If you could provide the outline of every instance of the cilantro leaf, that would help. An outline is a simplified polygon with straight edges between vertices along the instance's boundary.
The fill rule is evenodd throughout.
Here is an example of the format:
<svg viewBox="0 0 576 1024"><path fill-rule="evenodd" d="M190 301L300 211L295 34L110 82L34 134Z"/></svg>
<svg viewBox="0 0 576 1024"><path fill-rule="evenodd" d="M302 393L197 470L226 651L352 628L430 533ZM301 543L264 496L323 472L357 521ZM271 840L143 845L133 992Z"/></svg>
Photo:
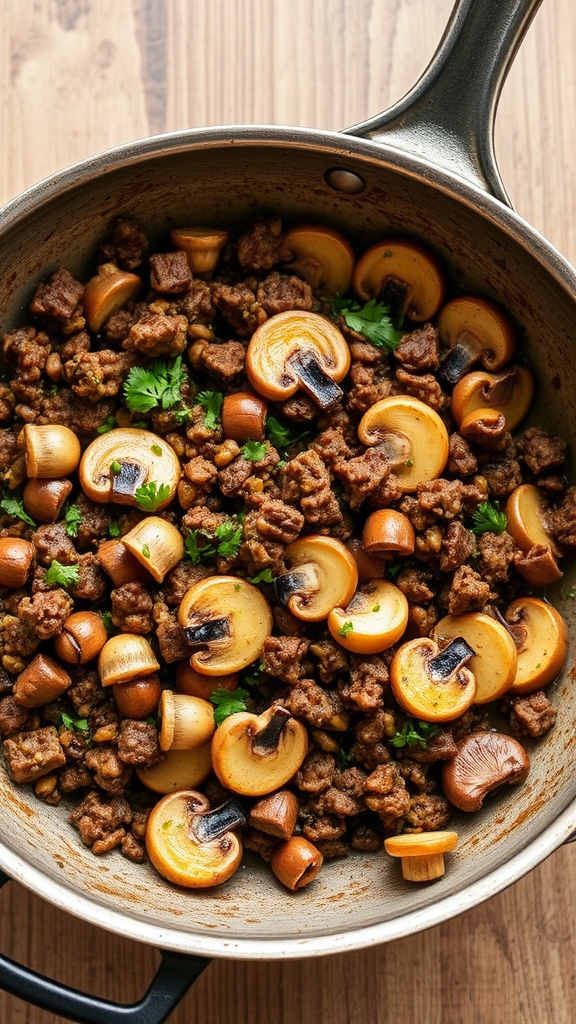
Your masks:
<svg viewBox="0 0 576 1024"><path fill-rule="evenodd" d="M262 680L262 673L266 670L264 665L260 660L247 667L243 673L243 681L245 685L250 686L258 685Z"/></svg>
<svg viewBox="0 0 576 1024"><path fill-rule="evenodd" d="M342 771L349 767L354 762L354 754L352 751L346 752L341 746L336 753L336 760L339 770Z"/></svg>
<svg viewBox="0 0 576 1024"><path fill-rule="evenodd" d="M408 718L404 726L390 739L390 743L397 748L402 748L406 746L410 748L418 745L423 749L427 749L427 741L435 736L439 732L439 727L433 724L420 720L415 720Z"/></svg>
<svg viewBox="0 0 576 1024"><path fill-rule="evenodd" d="M61 716L62 725L67 729L71 731L77 731L83 733L88 733L89 729L87 718L75 718L62 711Z"/></svg>
<svg viewBox="0 0 576 1024"><path fill-rule="evenodd" d="M394 564L386 565L386 573L391 579L395 579L400 572L402 568L402 564L400 563Z"/></svg>
<svg viewBox="0 0 576 1024"><path fill-rule="evenodd" d="M137 488L134 495L137 504L140 509L147 512L152 512L156 510L158 506L167 500L170 495L170 487L165 484L158 485L154 480Z"/></svg>
<svg viewBox="0 0 576 1024"><path fill-rule="evenodd" d="M217 527L215 531L215 536L218 541L216 552L220 556L226 558L234 557L237 553L241 543L243 530L241 525L237 525L232 522L226 522Z"/></svg>
<svg viewBox="0 0 576 1024"><path fill-rule="evenodd" d="M35 528L36 524L35 522L24 510L22 501L19 501L13 498L4 498L0 503L0 507L9 515L15 518L18 518Z"/></svg>
<svg viewBox="0 0 576 1024"><path fill-rule="evenodd" d="M218 525L213 533L199 529L190 532L184 542L186 552L194 565L199 565L202 559L209 559L219 556L225 558L230 558L236 556L242 540L242 525L232 520ZM198 543L199 538L207 543Z"/></svg>
<svg viewBox="0 0 576 1024"><path fill-rule="evenodd" d="M270 569L266 568L256 575L257 576L247 578L248 582L253 584L257 584L261 582L270 583L270 584L274 582L274 577L273 577Z"/></svg>
<svg viewBox="0 0 576 1024"><path fill-rule="evenodd" d="M79 526L83 521L84 517L78 505L74 504L69 507L64 516L65 528L69 536L77 538Z"/></svg>
<svg viewBox="0 0 576 1024"><path fill-rule="evenodd" d="M278 450L282 452L310 436L311 431L307 430L294 437L290 427L282 425L274 416L268 416L266 424L266 435L271 444Z"/></svg>
<svg viewBox="0 0 576 1024"><path fill-rule="evenodd" d="M346 299L336 296L332 301L332 310L334 314L341 315L350 329L363 335L374 345L382 350L393 351L397 348L401 341L402 333L396 329L390 316L390 308L382 303L377 303L375 299L371 299L362 306L354 299Z"/></svg>
<svg viewBox="0 0 576 1024"><path fill-rule="evenodd" d="M113 628L113 623L111 614L108 612L104 612L102 615L102 621L105 628L108 634L110 634Z"/></svg>
<svg viewBox="0 0 576 1024"><path fill-rule="evenodd" d="M78 583L80 568L78 564L70 565L61 564L58 560L53 559L44 577L44 582L49 585L57 584L63 587L67 587Z"/></svg>
<svg viewBox="0 0 576 1024"><path fill-rule="evenodd" d="M214 720L217 727L230 715L247 710L246 699L249 698L249 693L245 690L240 688L230 691L222 687L215 690L212 694L209 699L215 706L214 711Z"/></svg>
<svg viewBox="0 0 576 1024"><path fill-rule="evenodd" d="M150 558L151 554L149 546L147 544L143 544L141 550L143 556L148 559Z"/></svg>
<svg viewBox="0 0 576 1024"><path fill-rule="evenodd" d="M108 529L108 533L111 538L119 537L121 532L120 527L117 523L114 522L109 525Z"/></svg>
<svg viewBox="0 0 576 1024"><path fill-rule="evenodd" d="M266 443L254 440L248 440L241 450L241 454L247 461L257 462L264 458L267 450Z"/></svg>
<svg viewBox="0 0 576 1024"><path fill-rule="evenodd" d="M487 532L492 532L496 534L500 534L506 530L507 524L507 518L505 514L499 511L498 503L495 505L488 501L479 505L478 509L473 513L472 517L474 524L471 531L477 535Z"/></svg>
<svg viewBox="0 0 576 1024"><path fill-rule="evenodd" d="M178 356L170 363L160 359L155 359L149 368L135 366L129 372L124 387L124 395L128 408L134 411L145 413L159 406L163 409L170 409L182 403L181 386L186 380L186 373L182 366L182 357Z"/></svg>
<svg viewBox="0 0 576 1024"><path fill-rule="evenodd" d="M220 427L221 419L221 410L223 399L223 394L218 392L210 391L202 391L197 394L195 398L195 403L203 407L205 411L204 416L204 423L207 429L216 430Z"/></svg>
<svg viewBox="0 0 576 1024"><path fill-rule="evenodd" d="M341 628L337 630L338 635L343 637L347 637L349 633L353 631L354 629L353 623L350 621L346 621Z"/></svg>
<svg viewBox="0 0 576 1024"><path fill-rule="evenodd" d="M106 433L113 429L116 425L115 415L110 415L103 424L100 425L97 429L97 434L101 435Z"/></svg>

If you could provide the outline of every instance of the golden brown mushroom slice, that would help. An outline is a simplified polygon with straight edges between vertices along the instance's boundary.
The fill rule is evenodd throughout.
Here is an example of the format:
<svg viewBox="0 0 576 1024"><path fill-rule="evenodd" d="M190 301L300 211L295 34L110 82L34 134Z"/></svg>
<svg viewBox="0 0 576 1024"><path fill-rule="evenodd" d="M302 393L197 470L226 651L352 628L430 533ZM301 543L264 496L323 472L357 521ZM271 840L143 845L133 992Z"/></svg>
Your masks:
<svg viewBox="0 0 576 1024"><path fill-rule="evenodd" d="M338 385L348 371L351 359L349 348L342 334L330 320L315 313L304 311L287 311L272 316L259 327L251 338L246 355L246 371L251 384L258 393L272 401L281 402L293 396L299 388L304 389L321 408L327 408L342 397L343 391Z"/></svg>
<svg viewBox="0 0 576 1024"><path fill-rule="evenodd" d="M354 559L357 569L359 582L364 583L384 576L386 564L386 556L376 552L368 552L364 549L361 539L352 537L345 542L345 546Z"/></svg>
<svg viewBox="0 0 576 1024"><path fill-rule="evenodd" d="M291 790L281 789L263 797L252 806L248 819L248 824L261 832L286 840L292 836L297 821L299 806L297 797Z"/></svg>
<svg viewBox="0 0 576 1024"><path fill-rule="evenodd" d="M164 509L173 499L179 482L181 473L179 460L174 450L164 439L149 431L133 428L117 428L100 435L86 448L80 463L80 484L87 497L98 503L114 502L139 507L136 497L136 490L145 485L155 485L154 496L158 496L162 487L161 499L154 504L154 511Z"/></svg>
<svg viewBox="0 0 576 1024"><path fill-rule="evenodd" d="M558 611L546 601L535 597L521 597L512 602L507 609L505 618L517 648L518 664L516 675L509 691L512 695L531 693L547 685L555 679L565 663L568 651L568 629L565 621Z"/></svg>
<svg viewBox="0 0 576 1024"><path fill-rule="evenodd" d="M435 316L442 304L445 292L445 277L437 257L425 247L411 240L390 237L370 247L358 260L353 277L353 287L358 297L364 301L374 298L388 305L394 315L401 311L410 319L417 322L424 322Z"/></svg>
<svg viewBox="0 0 576 1024"><path fill-rule="evenodd" d="M444 642L462 636L475 653L469 662L468 667L476 678L477 690L474 699L474 704L483 704L497 699L510 689L516 676L518 660L516 646L508 630L498 621L490 615L478 612L469 612L458 615L447 615L435 625L432 636L438 642Z"/></svg>
<svg viewBox="0 0 576 1024"><path fill-rule="evenodd" d="M26 470L28 477L50 479L69 476L76 468L80 460L81 449L79 441L75 433L67 427L59 424L39 425L26 423L23 430Z"/></svg>
<svg viewBox="0 0 576 1024"><path fill-rule="evenodd" d="M459 742L457 754L445 763L442 776L442 787L445 795L452 804L462 811L471 812L479 810L487 793L497 788L507 782L512 784L525 782L529 771L529 758L521 744L511 736L491 731L481 731L472 733Z"/></svg>
<svg viewBox="0 0 576 1024"><path fill-rule="evenodd" d="M91 331L98 332L111 316L125 305L130 300L136 298L142 289L142 279L136 275L120 269L112 263L99 265L97 275L90 279L85 287L82 300L83 309L86 320Z"/></svg>
<svg viewBox="0 0 576 1024"><path fill-rule="evenodd" d="M440 312L438 319L438 329L441 342L450 350L441 365L440 375L448 384L455 384L480 361L485 369L492 372L500 369L513 358L515 350L515 330L507 314L495 302L470 296L462 296L447 303Z"/></svg>
<svg viewBox="0 0 576 1024"><path fill-rule="evenodd" d="M237 801L232 800L213 810L209 810L208 802L203 795L195 791L177 791L166 796L154 807L148 820L146 836L146 848L151 861L158 872L169 881L178 885L191 888L207 888L223 883L237 870L242 858L242 844L233 830L245 822L245 816Z"/></svg>
<svg viewBox="0 0 576 1024"><path fill-rule="evenodd" d="M98 670L103 687L120 683L142 676L146 676L155 673L160 667L152 648L146 638L137 634L122 633L110 638L104 645L100 652L98 663Z"/></svg>
<svg viewBox="0 0 576 1024"><path fill-rule="evenodd" d="M184 555L184 543L181 532L173 524L158 516L147 516L135 525L122 539L122 543L129 553L135 557L157 582L162 582L167 573L179 563Z"/></svg>
<svg viewBox="0 0 576 1024"><path fill-rule="evenodd" d="M404 493L416 491L419 483L440 477L448 459L449 441L447 429L439 415L427 405L416 398L401 395L388 397L374 404L363 416L358 427L358 439L365 445L376 447L385 453Z"/></svg>
<svg viewBox="0 0 576 1024"><path fill-rule="evenodd" d="M408 620L408 603L404 594L394 585L386 580L378 579L364 584L354 595L346 607L334 607L329 615L327 624L332 637L344 648L358 654L374 654L386 650L399 640L406 628Z"/></svg>
<svg viewBox="0 0 576 1024"><path fill-rule="evenodd" d="M217 267L221 252L228 239L228 233L222 229L207 227L174 228L170 234L171 239L175 246L186 253L189 267L192 273L200 274L213 272Z"/></svg>
<svg viewBox="0 0 576 1024"><path fill-rule="evenodd" d="M292 228L285 233L284 240L287 247L292 251L293 261L285 265L284 269L296 274L308 282L315 291L329 298L337 294L342 295L348 291L351 285L356 260L354 251L348 240L338 231L323 224L302 224Z"/></svg>
<svg viewBox="0 0 576 1024"><path fill-rule="evenodd" d="M53 523L58 519L67 498L72 490L73 484L69 479L62 478L58 479L48 479L30 478L25 486L22 497L24 507L27 513L38 522L45 523Z"/></svg>
<svg viewBox="0 0 576 1024"><path fill-rule="evenodd" d="M406 880L420 882L430 881L445 874L444 854L455 848L458 837L455 831L435 831L416 834L406 834L390 837L384 841L384 846L388 854L393 857L401 858L403 876Z"/></svg>
<svg viewBox="0 0 576 1024"><path fill-rule="evenodd" d="M404 555L413 553L415 545L415 538L414 529L410 521L403 513L389 509L379 509L369 515L365 523L362 538L362 546L368 553L379 552L394 552Z"/></svg>
<svg viewBox="0 0 576 1024"><path fill-rule="evenodd" d="M270 606L257 587L235 577L221 576L211 576L193 585L185 594L179 607L178 618L184 630L188 643L201 649L192 655L190 663L192 668L204 675L215 676L228 675L244 669L260 655L265 639L271 634L273 622Z"/></svg>
<svg viewBox="0 0 576 1024"><path fill-rule="evenodd" d="M347 604L354 593L358 580L357 566L351 554L341 542L328 536L312 535L297 540L286 547L283 556L289 570L277 577L275 583L278 600L287 606L296 617L306 621L315 622L322 621L336 605Z"/></svg>
<svg viewBox="0 0 576 1024"><path fill-rule="evenodd" d="M498 373L490 373L486 371L473 371L460 379L454 388L451 401L451 410L458 427L467 415L474 410L482 408L494 408L504 415L506 422L506 430L513 431L528 413L534 393L534 380L529 370L522 366L512 366Z"/></svg>
<svg viewBox="0 0 576 1024"><path fill-rule="evenodd" d="M136 767L136 773L139 780L149 789L160 794L167 794L183 790L190 790L202 784L212 772L211 741L192 750L171 750L166 753L161 761L150 767Z"/></svg>
<svg viewBox="0 0 576 1024"><path fill-rule="evenodd" d="M288 782L300 767L306 755L308 746L307 731L304 725L291 716L285 708L273 705L259 716L245 712L236 713L227 717L217 729L212 740L212 758L214 770L221 783L234 792L247 796L262 796L280 788Z"/></svg>
<svg viewBox="0 0 576 1024"><path fill-rule="evenodd" d="M565 552L554 536L547 528L546 521L549 509L546 501L540 489L534 484L523 484L514 489L507 501L505 511L507 522L507 530L513 538L520 549L525 553L537 545L542 545L550 548L555 557L561 557Z"/></svg>
<svg viewBox="0 0 576 1024"><path fill-rule="evenodd" d="M211 740L215 730L214 713L213 705L204 699L184 694L176 694L166 688L162 693L159 706L161 725L159 737L161 751L180 750L190 750L204 745Z"/></svg>
<svg viewBox="0 0 576 1024"><path fill-rule="evenodd" d="M235 392L224 397L221 412L222 430L225 438L231 439L242 445L249 440L264 441L265 429L268 405L266 401L259 396L249 392Z"/></svg>
<svg viewBox="0 0 576 1024"><path fill-rule="evenodd" d="M459 432L468 441L490 451L498 451L502 449L506 442L505 436L506 432L506 418L498 409L478 408L471 411L465 415L460 424Z"/></svg>
<svg viewBox="0 0 576 1024"><path fill-rule="evenodd" d="M466 665L474 655L474 651L462 637L455 638L442 652L436 642L426 637L419 637L404 644L397 650L390 667L390 679L392 691L400 706L411 715L428 722L441 722L450 721L460 716L475 702L477 686L475 676Z"/></svg>

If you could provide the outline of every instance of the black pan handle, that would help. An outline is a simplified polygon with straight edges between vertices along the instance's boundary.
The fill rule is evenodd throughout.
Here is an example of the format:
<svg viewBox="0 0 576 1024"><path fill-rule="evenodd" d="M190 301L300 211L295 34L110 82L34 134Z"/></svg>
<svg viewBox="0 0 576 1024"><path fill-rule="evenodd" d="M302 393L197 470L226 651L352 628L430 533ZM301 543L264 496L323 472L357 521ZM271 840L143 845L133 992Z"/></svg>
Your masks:
<svg viewBox="0 0 576 1024"><path fill-rule="evenodd" d="M0 954L0 988L25 1001L50 1012L80 1024L162 1024L211 961L207 958L181 954L160 950L162 962L149 988L141 1000L133 1004L118 1004L76 990L47 978ZM0 887L10 880L0 871Z"/></svg>
<svg viewBox="0 0 576 1024"><path fill-rule="evenodd" d="M493 136L494 119L502 86L525 33L542 0L457 0L446 29L434 56L421 77L405 97L382 114L347 129L345 133L388 144L447 169L489 192L507 205L511 204L501 180L494 153Z"/></svg>

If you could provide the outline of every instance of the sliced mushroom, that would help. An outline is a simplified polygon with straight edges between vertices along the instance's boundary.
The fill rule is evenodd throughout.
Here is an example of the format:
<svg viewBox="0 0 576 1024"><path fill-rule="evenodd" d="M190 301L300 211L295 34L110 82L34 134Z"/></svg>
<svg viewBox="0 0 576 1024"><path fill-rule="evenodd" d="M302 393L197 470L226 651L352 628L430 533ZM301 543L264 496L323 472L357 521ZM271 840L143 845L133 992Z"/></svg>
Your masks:
<svg viewBox="0 0 576 1024"><path fill-rule="evenodd" d="M345 542L345 546L355 560L357 569L359 582L364 583L384 576L386 564L386 558L377 553L373 552L368 553L364 548L361 539L357 538L350 538Z"/></svg>
<svg viewBox="0 0 576 1024"><path fill-rule="evenodd" d="M512 359L515 351L515 331L510 319L499 306L489 300L468 296L463 296L445 304L438 317L438 329L441 342L451 350L441 364L440 375L448 384L456 384L479 360L487 371L497 371Z"/></svg>
<svg viewBox="0 0 576 1024"><path fill-rule="evenodd" d="M303 388L321 408L327 408L342 396L342 391L338 384L348 372L351 358L347 343L337 327L328 319L315 313L304 311L287 311L272 316L259 327L251 338L246 355L246 371L251 384L258 393L273 401L280 402L290 398L299 388Z"/></svg>
<svg viewBox="0 0 576 1024"><path fill-rule="evenodd" d="M98 560L104 570L111 578L116 588L130 582L149 582L151 577L148 568L129 552L121 540L110 540L102 543L99 547L97 553Z"/></svg>
<svg viewBox="0 0 576 1024"><path fill-rule="evenodd" d="M384 842L385 849L390 856L401 858L403 876L406 880L420 882L430 881L445 874L444 854L454 849L457 844L457 833L452 831L433 831L416 834L404 834L387 838Z"/></svg>
<svg viewBox="0 0 576 1024"><path fill-rule="evenodd" d="M547 528L546 521L548 510L548 505L540 489L534 484L523 484L514 489L507 500L505 512L507 520L507 530L511 535L520 549L525 553L536 545L542 545L550 548L555 557L560 557L564 554L564 550L558 543L555 537Z"/></svg>
<svg viewBox="0 0 576 1024"><path fill-rule="evenodd" d="M162 582L167 573L179 563L184 555L184 543L181 532L173 524L158 516L147 516L138 523L123 537L122 542L127 550L146 568L157 582Z"/></svg>
<svg viewBox="0 0 576 1024"><path fill-rule="evenodd" d="M82 300L83 310L86 320L91 331L98 332L110 317L129 301L137 296L142 289L142 280L136 275L120 269L112 263L99 265L97 275L90 279L85 287Z"/></svg>
<svg viewBox="0 0 576 1024"><path fill-rule="evenodd" d="M400 706L420 720L431 722L451 721L465 712L475 701L477 686L475 676L466 665L474 655L474 651L461 636L455 639L442 651L436 641L425 637L419 637L402 645L395 654L390 667L390 679L392 691Z"/></svg>
<svg viewBox="0 0 576 1024"><path fill-rule="evenodd" d="M358 260L353 279L353 288L359 298L365 301L372 298L383 301L392 308L394 314L402 310L408 318L417 322L424 322L434 316L441 307L445 292L445 280L443 272L436 257L422 245L407 239L390 238L373 245Z"/></svg>
<svg viewBox="0 0 576 1024"><path fill-rule="evenodd" d="M274 848L271 859L271 866L272 870L280 882L293 892L306 886L316 878L323 862L323 856L319 849L302 836L294 836Z"/></svg>
<svg viewBox="0 0 576 1024"><path fill-rule="evenodd" d="M98 663L98 670L103 687L128 681L137 677L149 675L156 672L160 666L148 641L143 637L137 634L122 633L110 638L105 644L100 653Z"/></svg>
<svg viewBox="0 0 576 1024"><path fill-rule="evenodd" d="M171 239L175 246L186 253L189 266L192 273L201 274L214 272L218 264L221 251L228 239L228 232L217 228L203 227L175 228L170 233Z"/></svg>
<svg viewBox="0 0 576 1024"><path fill-rule="evenodd" d="M328 536L312 535L297 540L286 547L283 556L289 570L277 577L275 582L278 599L297 617L305 621L315 622L322 621L336 605L347 604L354 593L358 579L356 563L351 555L341 542Z"/></svg>
<svg viewBox="0 0 576 1024"><path fill-rule="evenodd" d="M214 770L221 783L234 792L247 796L262 796L283 787L300 767L307 752L307 732L304 725L292 717L285 708L273 705L259 716L242 712L231 715L217 728L212 741L212 757Z"/></svg>
<svg viewBox="0 0 576 1024"><path fill-rule="evenodd" d="M506 612L505 618L517 648L518 664L516 675L509 692L513 695L530 693L542 688L554 680L562 669L568 653L568 629L565 621L558 611L546 601L535 597L521 597L511 603Z"/></svg>
<svg viewBox="0 0 576 1024"><path fill-rule="evenodd" d="M327 297L345 294L351 286L355 262L354 250L346 238L337 230L321 224L302 224L292 228L285 233L284 240L287 247L292 251L293 261L285 265L285 269L294 273L308 282L314 290Z"/></svg>
<svg viewBox="0 0 576 1024"><path fill-rule="evenodd" d="M25 486L22 497L24 507L27 513L37 521L43 523L52 523L57 520L66 500L72 489L72 482L67 479L46 479L30 478Z"/></svg>
<svg viewBox="0 0 576 1024"><path fill-rule="evenodd" d="M435 625L432 635L434 640L441 643L461 636L475 652L468 666L476 679L477 689L474 699L474 704L483 704L497 699L510 689L516 676L518 660L516 646L505 626L491 616L480 612L469 612L458 615L448 615Z"/></svg>
<svg viewBox="0 0 576 1024"><path fill-rule="evenodd" d="M385 453L404 493L416 491L419 483L440 477L448 459L449 449L448 432L439 415L427 405L416 398L402 395L388 397L374 404L363 416L358 427L358 437L362 444L376 447Z"/></svg>
<svg viewBox="0 0 576 1024"><path fill-rule="evenodd" d="M146 836L146 848L152 864L161 875L171 882L188 888L206 888L220 884L228 879L239 867L242 857L242 844L232 829L246 820L238 804L234 801L234 815L230 815L227 804L210 812L207 799L193 790L168 794L155 805L148 820ZM197 819L211 814L211 832L216 836L200 842L193 832ZM218 823L225 825L225 831L219 832Z"/></svg>
<svg viewBox="0 0 576 1024"><path fill-rule="evenodd" d="M498 409L478 408L466 414L462 420L459 430L460 434L468 441L481 447L490 452L502 450L506 443L506 418Z"/></svg>
<svg viewBox="0 0 576 1024"><path fill-rule="evenodd" d="M251 809L248 820L248 824L261 832L286 840L290 838L294 830L298 815L298 800L294 793L286 789L281 789L262 798Z"/></svg>
<svg viewBox="0 0 576 1024"><path fill-rule="evenodd" d="M202 784L212 772L211 741L192 750L171 750L165 753L161 761L150 767L136 767L136 773L140 782L152 791L162 794L167 794L183 790L190 790Z"/></svg>
<svg viewBox="0 0 576 1024"><path fill-rule="evenodd" d="M358 654L374 654L386 650L399 640L405 630L408 619L408 603L406 597L398 588L388 581L379 579L364 584L354 595L346 608L338 607L333 608L328 617L328 628L333 638L346 649Z"/></svg>
<svg viewBox="0 0 576 1024"><path fill-rule="evenodd" d="M442 785L444 793L448 800L460 810L470 812L479 810L487 794L507 782L511 784L524 782L529 772L529 759L527 753L518 741L507 735L491 731L473 732L458 743L458 753L445 764L442 776Z"/></svg>
<svg viewBox="0 0 576 1024"><path fill-rule="evenodd" d="M108 431L95 439L86 449L80 463L80 483L84 492L91 500L101 503L113 502L137 507L136 490L146 484L155 483L158 491L161 485L168 488L166 495L156 506L156 511L165 508L174 498L180 478L180 464L174 449L162 438L147 430L123 427Z"/></svg>
<svg viewBox="0 0 576 1024"><path fill-rule="evenodd" d="M190 750L202 746L212 739L215 729L213 704L200 698L183 694L176 694L166 688L161 695L159 709L161 720L161 726L159 740L162 751L179 750Z"/></svg>
<svg viewBox="0 0 576 1024"><path fill-rule="evenodd" d="M244 669L260 655L265 639L271 634L273 622L270 606L257 587L235 577L213 576L197 582L185 594L179 607L178 616L189 644L202 648L191 657L190 663L193 669L207 676L228 675Z"/></svg>
<svg viewBox="0 0 576 1024"><path fill-rule="evenodd" d="M248 440L264 441L267 410L267 402L258 395L247 392L236 392L224 397L221 412L222 428L225 438L231 439L243 445Z"/></svg>
<svg viewBox="0 0 576 1024"><path fill-rule="evenodd" d="M28 477L50 479L69 476L76 468L80 459L81 450L79 441L75 433L67 427L59 424L39 425L26 423L23 429L26 469Z"/></svg>
<svg viewBox="0 0 576 1024"><path fill-rule="evenodd" d="M388 508L377 510L369 515L364 526L362 544L365 550L369 552L394 552L404 555L409 555L414 551L415 543L414 529L409 519L403 513Z"/></svg>
<svg viewBox="0 0 576 1024"><path fill-rule="evenodd" d="M451 410L458 427L469 413L480 408L494 408L505 416L506 430L513 431L528 413L534 393L534 380L529 370L522 366L512 366L497 374L484 371L474 371L461 378L453 390L451 402Z"/></svg>
<svg viewBox="0 0 576 1024"><path fill-rule="evenodd" d="M232 691L238 687L238 674L234 673L218 676L206 676L196 671L188 661L178 662L176 669L176 683L178 692L184 694L209 700L213 692L217 689L223 688Z"/></svg>
<svg viewBox="0 0 576 1024"><path fill-rule="evenodd" d="M520 557L516 557L514 564L517 572L528 582L534 586L546 586L555 582L561 578L563 574L549 545L536 544Z"/></svg>

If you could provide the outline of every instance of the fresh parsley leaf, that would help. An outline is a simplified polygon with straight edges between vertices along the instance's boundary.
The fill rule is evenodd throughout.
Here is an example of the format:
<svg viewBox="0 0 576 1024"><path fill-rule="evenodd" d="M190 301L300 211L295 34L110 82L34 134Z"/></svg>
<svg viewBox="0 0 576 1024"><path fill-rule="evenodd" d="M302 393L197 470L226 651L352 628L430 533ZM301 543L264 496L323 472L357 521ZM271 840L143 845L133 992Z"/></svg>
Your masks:
<svg viewBox="0 0 576 1024"><path fill-rule="evenodd" d="M165 484L158 485L154 480L136 489L134 496L137 504L140 509L147 512L152 512L156 510L158 506L167 500L170 494L170 487Z"/></svg>
<svg viewBox="0 0 576 1024"><path fill-rule="evenodd" d="M124 395L128 408L134 411L145 413L159 406L163 409L170 409L182 403L181 388L186 379L186 373L182 366L182 357L178 356L171 363L160 359L154 360L148 368L136 366L131 368L127 377L124 387Z"/></svg>
<svg viewBox="0 0 576 1024"><path fill-rule="evenodd" d="M230 691L222 687L215 690L212 694L209 699L215 706L214 713L214 720L217 727L229 716L235 713L246 711L247 707L245 702L249 695L247 691L241 688Z"/></svg>
<svg viewBox="0 0 576 1024"><path fill-rule="evenodd" d="M202 391L195 396L195 403L203 407L205 411L204 416L204 423L207 429L216 430L220 427L221 419L221 410L223 399L223 394L218 392L210 391Z"/></svg>
<svg viewBox="0 0 576 1024"><path fill-rule="evenodd" d="M145 558L149 559L150 557L150 550L148 544L143 544L141 550L142 554Z"/></svg>
<svg viewBox="0 0 576 1024"><path fill-rule="evenodd" d="M346 621L341 628L337 630L337 634L345 638L348 634L354 630L353 622L349 621Z"/></svg>
<svg viewBox="0 0 576 1024"><path fill-rule="evenodd" d="M505 514L499 511L498 502L494 505L488 501L479 505L478 509L473 513L472 517L474 524L472 528L472 532L478 535L488 532L492 532L496 534L500 534L506 530L507 524L507 518Z"/></svg>
<svg viewBox="0 0 576 1024"><path fill-rule="evenodd" d="M266 568L256 575L257 576L247 578L249 583L256 584L263 582L272 584L274 581L274 577L273 577L270 569Z"/></svg>
<svg viewBox="0 0 576 1024"><path fill-rule="evenodd" d="M243 679L244 684L248 686L254 686L259 684L262 679L262 673L266 670L264 665L261 661L257 661L244 670Z"/></svg>
<svg viewBox="0 0 576 1024"><path fill-rule="evenodd" d="M390 743L397 748L412 747L419 745L423 749L427 749L427 741L435 736L439 732L439 727L433 724L419 720L408 718L404 726L390 739Z"/></svg>
<svg viewBox="0 0 576 1024"><path fill-rule="evenodd" d="M394 351L400 343L402 335L395 327L389 314L391 309L382 303L377 303L375 299L371 299L362 306L354 299L346 299L336 296L332 301L332 310L335 315L341 315L349 328L363 335L374 345L382 350Z"/></svg>
<svg viewBox="0 0 576 1024"><path fill-rule="evenodd" d="M116 475L121 472L121 464L117 461L113 461L110 468L111 468L112 473Z"/></svg>
<svg viewBox="0 0 576 1024"><path fill-rule="evenodd" d="M162 824L162 828L165 832L166 831L171 827L172 823L172 819L167 819L169 820L165 820Z"/></svg>
<svg viewBox="0 0 576 1024"><path fill-rule="evenodd" d="M158 456L162 456L162 448L157 444L155 443L151 445L151 451Z"/></svg>
<svg viewBox="0 0 576 1024"><path fill-rule="evenodd" d="M379 611L381 607L380 603L378 603L372 608L372 612L375 613Z"/></svg>
<svg viewBox="0 0 576 1024"><path fill-rule="evenodd" d="M108 529L108 533L110 537L114 538L119 537L121 532L120 527L117 523L114 522L109 525Z"/></svg>
<svg viewBox="0 0 576 1024"><path fill-rule="evenodd" d="M61 716L62 725L67 729L71 731L77 731L83 733L88 733L89 729L87 718L75 718L62 711Z"/></svg>
<svg viewBox="0 0 576 1024"><path fill-rule="evenodd" d="M247 511L245 510L241 510L235 514L235 517L239 523L243 525L247 515Z"/></svg>
<svg viewBox="0 0 576 1024"><path fill-rule="evenodd" d="M386 565L386 573L391 579L395 579L400 572L402 568L401 562L396 564Z"/></svg>
<svg viewBox="0 0 576 1024"><path fill-rule="evenodd" d="M84 517L78 505L74 504L69 507L64 516L65 528L69 536L77 538L79 526L83 521Z"/></svg>
<svg viewBox="0 0 576 1024"><path fill-rule="evenodd" d="M406 466L407 468L411 468L413 465L413 459L409 458L406 462Z"/></svg>
<svg viewBox="0 0 576 1024"><path fill-rule="evenodd" d="M184 542L186 552L194 565L199 565L202 559L209 559L219 556L225 558L232 558L237 554L242 540L242 525L232 520L218 525L213 533L199 529L190 532ZM198 543L199 538L207 543Z"/></svg>
<svg viewBox="0 0 576 1024"><path fill-rule="evenodd" d="M78 583L80 568L78 564L68 565L61 564L58 560L53 559L44 577L44 582L49 585L57 584L65 588Z"/></svg>
<svg viewBox="0 0 576 1024"><path fill-rule="evenodd" d="M115 415L110 415L103 424L100 425L97 429L97 434L101 435L106 433L113 429L116 425Z"/></svg>
<svg viewBox="0 0 576 1024"><path fill-rule="evenodd" d="M105 611L102 615L102 621L105 628L108 634L110 634L113 628L113 623L111 614Z"/></svg>
<svg viewBox="0 0 576 1024"><path fill-rule="evenodd" d="M277 450L282 451L287 449L304 440L309 437L311 433L309 430L302 432L296 436L293 435L290 427L282 425L274 416L268 416L266 424L266 434L269 441Z"/></svg>
<svg viewBox="0 0 576 1024"><path fill-rule="evenodd" d="M159 716L150 716L145 719L145 723L154 727L157 728L159 727Z"/></svg>
<svg viewBox="0 0 576 1024"><path fill-rule="evenodd" d="M264 458L267 449L265 443L254 440L248 440L241 450L241 454L247 461L257 462Z"/></svg>
<svg viewBox="0 0 576 1024"><path fill-rule="evenodd" d="M346 752L341 746L336 753L336 760L339 770L342 771L349 767L354 762L354 754L352 751Z"/></svg>
<svg viewBox="0 0 576 1024"><path fill-rule="evenodd" d="M217 527L215 531L215 536L218 542L216 551L219 556L226 558L234 557L237 553L241 543L243 530L240 524L238 526L233 522L226 522Z"/></svg>
<svg viewBox="0 0 576 1024"><path fill-rule="evenodd" d="M36 526L35 522L24 510L22 501L19 501L13 498L4 498L0 503L0 507L9 515L15 518L18 518L35 528Z"/></svg>

